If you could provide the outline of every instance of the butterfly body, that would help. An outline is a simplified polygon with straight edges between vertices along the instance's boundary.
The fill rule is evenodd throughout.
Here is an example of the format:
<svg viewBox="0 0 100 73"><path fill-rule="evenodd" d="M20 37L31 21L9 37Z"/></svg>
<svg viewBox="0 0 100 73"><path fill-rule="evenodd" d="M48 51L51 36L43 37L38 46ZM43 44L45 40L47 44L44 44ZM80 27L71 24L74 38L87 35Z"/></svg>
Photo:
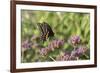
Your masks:
<svg viewBox="0 0 100 73"><path fill-rule="evenodd" d="M41 38L41 40L46 41L49 37L53 37L54 35L54 33L52 29L48 23L44 22L42 23L38 23L38 26L41 32L40 40Z"/></svg>

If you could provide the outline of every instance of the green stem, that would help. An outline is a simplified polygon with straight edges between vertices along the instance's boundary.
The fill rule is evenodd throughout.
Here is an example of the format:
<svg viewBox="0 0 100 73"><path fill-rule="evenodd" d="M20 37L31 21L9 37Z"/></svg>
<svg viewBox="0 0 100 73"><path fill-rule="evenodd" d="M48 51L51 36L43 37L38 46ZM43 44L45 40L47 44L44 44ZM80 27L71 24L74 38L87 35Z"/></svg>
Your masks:
<svg viewBox="0 0 100 73"><path fill-rule="evenodd" d="M88 60L89 57L89 55L88 57L85 53L84 55Z"/></svg>
<svg viewBox="0 0 100 73"><path fill-rule="evenodd" d="M54 61L57 61L52 57L50 56L48 57Z"/></svg>

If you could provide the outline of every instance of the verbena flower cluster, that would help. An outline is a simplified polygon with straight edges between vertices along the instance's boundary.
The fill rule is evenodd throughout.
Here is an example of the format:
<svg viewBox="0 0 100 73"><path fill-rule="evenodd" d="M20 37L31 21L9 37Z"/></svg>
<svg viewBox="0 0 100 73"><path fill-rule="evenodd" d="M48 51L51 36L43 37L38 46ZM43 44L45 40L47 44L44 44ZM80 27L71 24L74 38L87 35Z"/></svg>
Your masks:
<svg viewBox="0 0 100 73"><path fill-rule="evenodd" d="M35 42L32 41L35 41L38 37L34 35L32 35L31 39L27 39L23 40L21 45L23 53L25 51L26 51L31 48L35 48L39 46L39 44Z"/></svg>
<svg viewBox="0 0 100 73"><path fill-rule="evenodd" d="M76 36L71 36L68 41L69 42L63 41L65 40L59 39L51 40L46 47L41 47L37 49L39 49L38 53L39 51L40 56L44 56L44 57L48 55L50 52L54 52L56 48L57 49L58 49L62 51L62 49L65 43L70 44L72 48L72 50L70 51L66 51L68 50L63 51L62 55L60 52L54 59L52 56L52 60L53 59L56 61L64 61L75 60L79 60L82 55L86 55L84 54L86 53L88 49L87 46L81 44L81 40L79 36L75 35ZM26 40L22 42L22 47L24 51L30 48L31 48L37 44L35 43L34 45L32 41L31 42L28 40ZM33 35L31 39L32 40L36 39L35 35L34 37Z"/></svg>
<svg viewBox="0 0 100 73"><path fill-rule="evenodd" d="M79 59L81 55L85 55L83 54L87 51L87 47L83 46L81 46L73 50L69 53L67 52L63 53L63 55L59 55L56 59L56 60L61 61L76 60Z"/></svg>
<svg viewBox="0 0 100 73"><path fill-rule="evenodd" d="M40 54L43 55L47 55L49 53L47 52L54 51L54 49L58 48L64 44L64 40L54 40L51 42L50 43L47 47L43 48L40 49Z"/></svg>
<svg viewBox="0 0 100 73"><path fill-rule="evenodd" d="M78 36L71 36L69 39L69 43L73 46L77 46L80 42L80 37Z"/></svg>
<svg viewBox="0 0 100 73"><path fill-rule="evenodd" d="M82 42L80 42L80 37L78 36L71 36L69 40L69 43L72 45L73 49L71 52L67 51L64 52L62 56L62 54L57 56L56 59L58 61L62 61L75 60L79 59L81 55L85 55L84 54L87 50L88 48L86 46L80 45L78 44ZM56 50L54 49L61 47L59 46L63 46L65 42L63 41L65 40L53 40L47 47L43 48L40 49L40 54L42 55L46 55L50 52Z"/></svg>
<svg viewBox="0 0 100 73"><path fill-rule="evenodd" d="M24 50L30 49L30 48L32 44L28 39L24 41L23 41L21 45L22 47L22 51L26 51Z"/></svg>

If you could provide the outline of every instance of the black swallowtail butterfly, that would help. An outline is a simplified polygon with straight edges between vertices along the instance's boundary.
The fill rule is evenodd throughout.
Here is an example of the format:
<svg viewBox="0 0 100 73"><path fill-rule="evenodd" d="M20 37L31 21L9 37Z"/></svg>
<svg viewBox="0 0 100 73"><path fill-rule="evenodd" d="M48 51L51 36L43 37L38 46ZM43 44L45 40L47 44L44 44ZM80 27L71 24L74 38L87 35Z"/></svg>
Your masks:
<svg viewBox="0 0 100 73"><path fill-rule="evenodd" d="M47 39L47 38L55 36L54 35L54 33L52 29L48 23L44 22L42 23L38 23L38 26L40 30L41 34L40 38L41 40L46 41Z"/></svg>

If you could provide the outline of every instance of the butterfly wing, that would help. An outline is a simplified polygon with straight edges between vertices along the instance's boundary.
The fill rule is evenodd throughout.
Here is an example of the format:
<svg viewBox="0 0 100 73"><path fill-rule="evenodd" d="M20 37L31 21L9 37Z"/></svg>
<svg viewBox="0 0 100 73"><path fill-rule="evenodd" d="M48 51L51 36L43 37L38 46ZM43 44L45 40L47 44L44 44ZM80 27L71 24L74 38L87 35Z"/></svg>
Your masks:
<svg viewBox="0 0 100 73"><path fill-rule="evenodd" d="M45 30L44 26L45 28L44 24L40 23L37 24L39 29L41 33L40 38L41 40L46 41L45 32L46 34Z"/></svg>
<svg viewBox="0 0 100 73"><path fill-rule="evenodd" d="M44 32L42 25L41 24L41 23L39 23L37 24L40 31L43 36Z"/></svg>
<svg viewBox="0 0 100 73"><path fill-rule="evenodd" d="M41 32L41 34L40 38L44 41L46 41L47 38L50 37L54 36L54 33L51 28L49 24L45 22L41 23L38 23L38 26Z"/></svg>
<svg viewBox="0 0 100 73"><path fill-rule="evenodd" d="M48 37L53 37L54 35L54 33L52 29L48 23L44 22L43 24L45 25L45 30L47 34L48 32Z"/></svg>

